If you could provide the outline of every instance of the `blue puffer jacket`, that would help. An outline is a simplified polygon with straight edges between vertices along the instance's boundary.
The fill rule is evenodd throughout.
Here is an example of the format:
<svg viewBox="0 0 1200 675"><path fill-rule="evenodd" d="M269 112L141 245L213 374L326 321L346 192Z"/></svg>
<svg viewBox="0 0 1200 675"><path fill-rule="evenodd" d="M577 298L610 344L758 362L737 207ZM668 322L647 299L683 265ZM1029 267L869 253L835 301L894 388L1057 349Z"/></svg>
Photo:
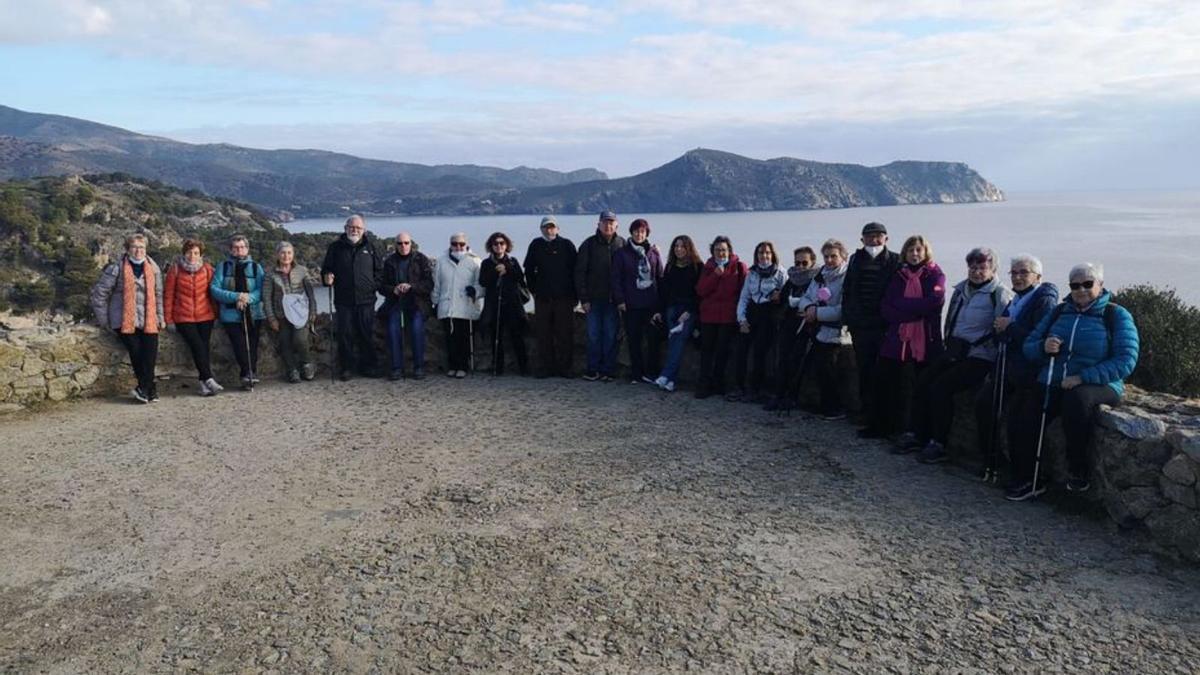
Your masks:
<svg viewBox="0 0 1200 675"><path fill-rule="evenodd" d="M1105 290L1091 306L1081 312L1069 298L1063 304L1064 309L1053 326L1049 325L1053 316L1053 312L1047 314L1024 342L1024 355L1032 363L1039 365L1038 382L1046 383L1049 356L1043 350L1044 339L1052 335L1064 341L1056 361L1051 383L1057 385L1065 376L1078 375L1085 384L1109 385L1121 396L1124 392L1123 380L1135 369L1139 352L1139 337L1135 323L1127 310L1118 306L1114 314L1112 341L1110 346L1104 315L1105 308L1111 300L1111 293Z"/></svg>
<svg viewBox="0 0 1200 675"><path fill-rule="evenodd" d="M242 315L236 307L238 293L234 291L236 262L234 258L228 258L216 266L210 288L210 292L220 308L219 319L222 323L238 323L242 321ZM251 302L251 320L264 320L265 314L262 303L262 289L264 278L263 268L248 256L244 262L247 266L246 278L248 292Z"/></svg>
<svg viewBox="0 0 1200 675"><path fill-rule="evenodd" d="M1018 316L1009 325L1005 331L997 334L997 340L1005 344L1007 357L1006 368L1009 381L1021 383L1032 381L1036 374L1036 365L1029 362L1023 354L1023 347L1027 338L1058 303L1059 291L1054 284L1044 282L1029 292L1033 294L1022 302ZM1010 317L1018 298L1014 297L1001 316Z"/></svg>

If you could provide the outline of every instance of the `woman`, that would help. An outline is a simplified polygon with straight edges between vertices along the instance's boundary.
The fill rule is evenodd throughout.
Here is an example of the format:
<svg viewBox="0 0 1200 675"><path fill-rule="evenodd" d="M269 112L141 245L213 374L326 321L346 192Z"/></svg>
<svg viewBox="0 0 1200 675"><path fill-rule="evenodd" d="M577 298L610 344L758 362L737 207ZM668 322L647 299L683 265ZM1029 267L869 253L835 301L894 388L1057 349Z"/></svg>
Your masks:
<svg viewBox="0 0 1200 675"><path fill-rule="evenodd" d="M750 270L740 292L737 310L737 317L740 334L735 358L737 362L736 379L736 390L726 397L730 401L746 400L755 403L762 403L766 393L766 363L767 355L774 340L782 290L787 280L786 273L778 266L778 258L772 241L763 241L756 245L754 255L755 264ZM753 363L749 384L749 397L746 389L747 355L752 355Z"/></svg>
<svg viewBox="0 0 1200 675"><path fill-rule="evenodd" d="M1014 445L1014 481L1005 497L1017 502L1042 493L1041 477L1045 475L1045 467L1038 466L1037 453L1043 413L1047 424L1061 414L1070 476L1066 484L1067 492L1080 493L1090 489L1088 450L1098 405L1119 405L1124 393L1123 380L1134 371L1139 355L1139 334L1130 313L1112 301L1111 293L1103 287L1103 267L1097 264L1083 263L1072 268L1069 277L1070 297L1045 316L1023 342L1023 354L1038 370L1038 384L1034 395L1026 397L1020 411L1019 438Z"/></svg>
<svg viewBox="0 0 1200 675"><path fill-rule="evenodd" d="M313 379L316 369L309 357L309 330L316 316L315 288L305 266L294 264L294 247L289 242L281 241L275 247L276 262L275 269L267 277L263 289L263 307L267 322L272 331L276 333L278 350L284 362L287 380L292 383Z"/></svg>
<svg viewBox="0 0 1200 675"><path fill-rule="evenodd" d="M631 369L631 382L654 384L658 375L659 346L660 336L655 324L662 319L658 313L659 299L658 281L664 271L658 248L649 242L650 227L647 220L639 218L632 222L629 229L630 235L625 244L613 254L611 267L612 295L613 301L624 318Z"/></svg>
<svg viewBox="0 0 1200 675"><path fill-rule="evenodd" d="M802 297L789 299L789 306L803 310L805 329L813 333L812 357L816 363L820 396L820 412L822 419L830 421L845 419L846 415L840 393L839 366L849 357L851 340L848 330L842 321L842 292L848 261L848 250L840 240L829 239L822 246L821 251L824 264Z"/></svg>
<svg viewBox="0 0 1200 675"><path fill-rule="evenodd" d="M984 455L984 480L995 480L997 452L994 425L1003 415L1006 404L1010 411L1019 409L1026 396L1030 395L1034 388L1036 373L1034 367L1023 355L1023 342L1040 322L1058 303L1059 293L1054 284L1042 281L1042 264L1036 257L1022 253L1010 261L1010 280L1015 296L994 324L999 351L992 372L976 396L975 408L978 445ZM1007 433L1010 447L1018 434L1017 416L1009 413Z"/></svg>
<svg viewBox="0 0 1200 675"><path fill-rule="evenodd" d="M763 408L767 410L790 410L799 393L803 373L800 369L805 368L810 344L810 333L800 330L803 320L802 313L790 308L791 299L802 297L818 272L815 252L811 247L801 246L793 250L793 266L786 271L788 279L781 292L781 299L787 302L789 306L782 311L777 332L777 379L775 395Z"/></svg>
<svg viewBox="0 0 1200 675"><path fill-rule="evenodd" d="M525 286L524 273L516 258L509 255L512 249L511 239L503 232L496 232L489 236L486 245L490 255L482 262L479 273L479 283L485 290L483 315L485 325L489 325L493 343L492 358L492 367L494 375L502 375L504 370L504 344L506 339L511 343L516 354L519 371L522 376L529 376L528 359L525 340L527 318L522 291Z"/></svg>
<svg viewBox="0 0 1200 675"><path fill-rule="evenodd" d="M696 321L698 309L698 297L696 291L703 263L691 238L686 235L679 235L672 241L664 273L659 283L660 295L660 305L663 309L668 335L668 350L665 364L655 384L665 391L673 393L686 344L691 338Z"/></svg>
<svg viewBox="0 0 1200 675"><path fill-rule="evenodd" d="M702 269L696 290L699 301L699 315L701 331L701 364L700 381L694 397L704 399L715 393L724 395L725 383L725 368L729 355L730 347L737 330L737 308L742 286L747 276L747 268L733 252L731 241L728 237L721 235L715 238L709 247L711 256Z"/></svg>
<svg viewBox="0 0 1200 675"><path fill-rule="evenodd" d="M945 327L943 351L916 379L909 430L901 438L896 452L902 454L920 450L919 461L930 464L949 460L945 447L953 419L955 394L977 386L991 370L997 354L994 323L1007 306L1013 293L996 278L996 253L989 248L974 248L966 256L968 278L956 285L950 301L948 317Z"/></svg>
<svg viewBox="0 0 1200 675"><path fill-rule="evenodd" d="M887 323L876 367L873 390L875 398L864 427L857 433L862 438L885 438L904 428L908 417L908 400L902 393L911 389L911 382L927 365L939 357L943 349L941 319L945 298L945 275L933 259L932 245L922 235L912 235L905 241L900 251L901 267L887 282L881 304L881 315Z"/></svg>
<svg viewBox="0 0 1200 675"><path fill-rule="evenodd" d="M449 249L439 257L434 273L434 285L432 295L445 334L448 361L446 373L448 377L464 378L469 370L473 368L473 334L474 324L481 316L479 300L483 292L479 282L481 259L469 250L465 233L459 232L450 237Z"/></svg>
<svg viewBox="0 0 1200 675"><path fill-rule="evenodd" d="M434 284L432 263L427 256L416 249L416 245L408 232L401 232L395 239L393 254L385 260L378 292L386 299L378 312L386 321L391 367L390 380L395 381L404 377L404 343L408 340L413 365L412 376L414 380L424 380L425 326L426 317L431 315L431 295Z"/></svg>
<svg viewBox="0 0 1200 675"><path fill-rule="evenodd" d="M262 305L263 268L251 258L248 240L244 235L236 234L230 238L228 257L215 271L210 287L210 292L220 307L219 316L238 364L242 389L249 391L260 381L257 375L258 350L261 327L265 314Z"/></svg>
<svg viewBox="0 0 1200 675"><path fill-rule="evenodd" d="M168 329L179 334L187 345L198 373L200 396L212 396L224 389L214 378L211 369L210 339L216 312L209 290L214 271L211 265L203 260L204 243L198 239L188 238L182 242L182 255L167 270L164 295L164 316Z"/></svg>
<svg viewBox="0 0 1200 675"><path fill-rule="evenodd" d="M115 261L108 264L91 290L90 301L95 317L100 327L113 330L128 352L137 383L132 395L138 402L147 403L159 400L155 379L159 327L164 318L161 271L158 266L147 254L145 235L133 234L125 238L125 254Z"/></svg>

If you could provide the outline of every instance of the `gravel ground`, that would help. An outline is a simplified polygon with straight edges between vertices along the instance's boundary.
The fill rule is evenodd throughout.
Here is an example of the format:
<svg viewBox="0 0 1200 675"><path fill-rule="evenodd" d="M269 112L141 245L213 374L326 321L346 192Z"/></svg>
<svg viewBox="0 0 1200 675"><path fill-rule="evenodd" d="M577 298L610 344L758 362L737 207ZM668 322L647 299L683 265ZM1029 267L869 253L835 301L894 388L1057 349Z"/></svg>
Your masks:
<svg viewBox="0 0 1200 675"><path fill-rule="evenodd" d="M204 400L172 385L154 406L94 400L4 421L0 436L0 669L15 672L208 671L417 672L752 672L1196 672L1200 659L1200 570L1160 559L1097 519L1044 503L1013 505L957 468L924 466L855 437L851 426L803 417L778 418L750 406L630 385L483 377L457 381L271 384Z"/></svg>

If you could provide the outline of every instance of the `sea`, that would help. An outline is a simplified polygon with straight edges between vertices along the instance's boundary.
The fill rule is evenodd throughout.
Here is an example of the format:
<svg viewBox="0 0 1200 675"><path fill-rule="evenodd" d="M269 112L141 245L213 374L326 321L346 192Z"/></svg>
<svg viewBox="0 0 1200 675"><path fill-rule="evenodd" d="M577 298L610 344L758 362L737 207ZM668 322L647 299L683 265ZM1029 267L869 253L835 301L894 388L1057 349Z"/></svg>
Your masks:
<svg viewBox="0 0 1200 675"><path fill-rule="evenodd" d="M618 213L622 235L633 218L644 217L651 225L651 240L665 252L673 237L682 233L691 236L703 254L715 235L729 235L736 251L747 262L758 241L770 240L789 265L793 248L806 244L817 250L826 239L838 238L852 250L858 247L862 225L870 221L882 222L889 230L889 248L898 251L907 235L922 234L932 243L935 258L953 284L966 276L965 254L975 246L988 246L999 253L1003 272L1011 255L1030 253L1043 261L1045 279L1064 287L1071 266L1085 261L1104 265L1106 287L1113 289L1140 283L1173 288L1187 303L1200 304L1200 190L1191 192L1034 192L1009 194L1004 202L991 203L873 207L822 210L714 213ZM493 216L367 216L368 231L388 239L406 230L428 256L442 253L452 233L465 232L474 251L483 257L483 244L491 232L502 231L513 240L516 255L523 258L526 245L539 235L538 227L542 214ZM595 231L596 214L557 216L561 234L578 244ZM344 218L302 219L285 224L290 231L301 233L341 232Z"/></svg>

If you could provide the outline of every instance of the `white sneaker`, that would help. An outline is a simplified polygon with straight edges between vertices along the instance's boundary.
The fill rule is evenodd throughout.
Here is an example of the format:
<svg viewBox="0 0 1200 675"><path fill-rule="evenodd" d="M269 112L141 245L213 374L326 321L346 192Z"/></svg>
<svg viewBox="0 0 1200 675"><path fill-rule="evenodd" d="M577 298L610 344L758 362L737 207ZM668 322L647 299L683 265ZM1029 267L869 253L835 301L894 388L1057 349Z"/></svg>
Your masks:
<svg viewBox="0 0 1200 675"><path fill-rule="evenodd" d="M212 396L213 393L208 386L206 382L202 381L199 383L198 393L200 396L205 397Z"/></svg>
<svg viewBox="0 0 1200 675"><path fill-rule="evenodd" d="M664 376L659 376L654 382L655 385L661 388L665 388L667 383L668 383L668 379Z"/></svg>
<svg viewBox="0 0 1200 675"><path fill-rule="evenodd" d="M676 388L675 382L668 380L662 386L663 389L668 392L674 392Z"/></svg>
<svg viewBox="0 0 1200 675"><path fill-rule="evenodd" d="M211 395L218 393L224 389L214 378L209 378L202 384L206 385Z"/></svg>

